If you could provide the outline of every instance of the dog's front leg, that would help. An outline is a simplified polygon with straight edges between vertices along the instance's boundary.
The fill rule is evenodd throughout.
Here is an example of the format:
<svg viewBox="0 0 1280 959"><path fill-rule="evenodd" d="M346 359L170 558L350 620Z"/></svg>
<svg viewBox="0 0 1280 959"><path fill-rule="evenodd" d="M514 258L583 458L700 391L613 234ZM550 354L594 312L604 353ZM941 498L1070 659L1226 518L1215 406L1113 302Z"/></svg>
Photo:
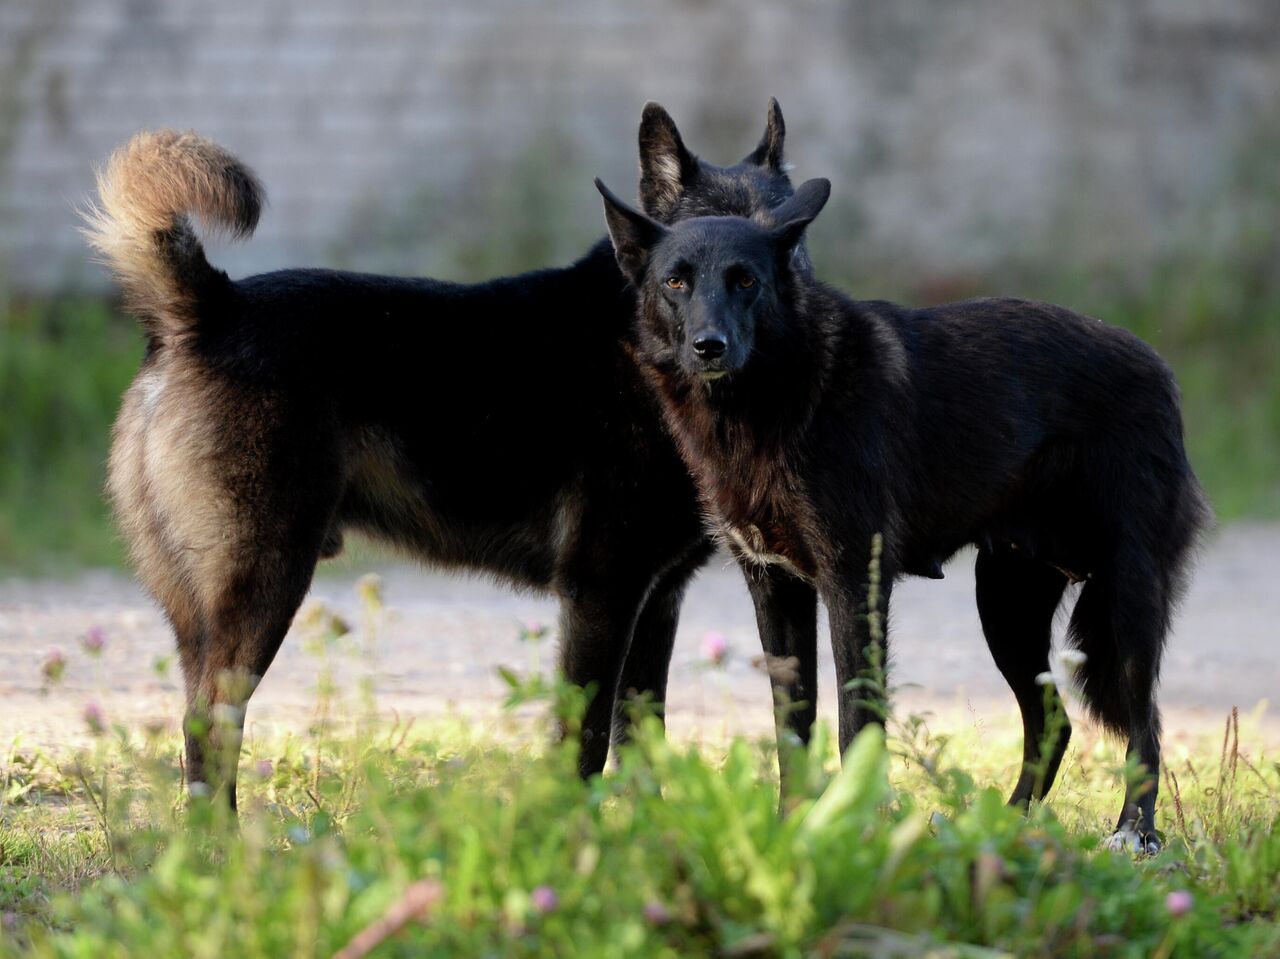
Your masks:
<svg viewBox="0 0 1280 959"><path fill-rule="evenodd" d="M659 723L665 724L665 704L671 658L685 590L696 571L707 561L712 550L711 541L703 539L682 558L660 575L648 591L629 640L617 687L611 738L614 748L630 743L635 710L638 702L643 701Z"/></svg>
<svg viewBox="0 0 1280 959"><path fill-rule="evenodd" d="M861 728L871 722L883 724L888 712L887 661L888 614L892 577L882 563L873 563L870 575L867 566L848 570L822 590L829 614L832 646L836 669L838 690L839 742L842 756Z"/></svg>
<svg viewBox="0 0 1280 959"><path fill-rule="evenodd" d="M785 785L793 746L807 746L816 714L817 678L817 591L813 585L779 565L762 565L740 557L740 564L753 601L767 670L773 691L780 774Z"/></svg>
<svg viewBox="0 0 1280 959"><path fill-rule="evenodd" d="M604 575L580 579L565 593L560 614L560 662L562 674L569 682L588 690L590 697L583 715L580 736L579 770L583 779L602 771L607 759L618 681L647 585L643 578L609 575L615 571L603 570ZM562 736L569 730L562 725Z"/></svg>

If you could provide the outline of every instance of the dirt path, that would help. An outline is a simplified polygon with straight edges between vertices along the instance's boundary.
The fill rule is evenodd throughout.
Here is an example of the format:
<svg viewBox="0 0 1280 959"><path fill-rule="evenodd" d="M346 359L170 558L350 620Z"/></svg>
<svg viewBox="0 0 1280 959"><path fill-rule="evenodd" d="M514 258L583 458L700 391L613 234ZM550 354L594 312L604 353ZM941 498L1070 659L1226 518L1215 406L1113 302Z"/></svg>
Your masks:
<svg viewBox="0 0 1280 959"><path fill-rule="evenodd" d="M181 698L176 663L163 675L153 666L172 654L170 635L160 615L136 586L124 575L93 573L68 582L11 580L0 583L0 744L55 745L83 737L85 703L96 701L110 720L136 723L179 715ZM452 711L480 721L495 714L505 692L496 667L546 668L555 658L551 644L535 649L517 639L521 621L554 622L555 604L475 580L442 576L406 566L381 568L388 616L377 642L376 694L381 707L416 716ZM1167 653L1162 695L1167 727L1173 735L1218 724L1234 704L1248 711L1280 690L1280 588L1274 580L1280 565L1280 525L1241 525L1219 532L1204 552ZM893 681L919 685L899 697L909 706L970 717L967 721L1004 722L1013 716L1013 701L985 650L973 602L972 556L964 553L948 566L944 582L909 580L898 586L893 601ZM686 602L673 668L670 708L675 735L701 729L760 731L771 725L768 682L748 661L759 650L750 605L738 571L721 558L700 575ZM294 629L253 702L249 718L261 728L271 725L304 726L314 697L320 663ZM322 574L311 594L358 624L361 616L350 573ZM710 629L724 633L733 652L724 670L708 670L702 660L701 639ZM63 680L54 690L42 690L41 665L50 647L61 647L69 663ZM94 625L105 631L106 647L98 661L84 654L80 641ZM821 702L829 716L834 682L829 651L824 650ZM1261 720L1268 742L1280 746L1280 715ZM348 676L359 667L346 660L339 672Z"/></svg>

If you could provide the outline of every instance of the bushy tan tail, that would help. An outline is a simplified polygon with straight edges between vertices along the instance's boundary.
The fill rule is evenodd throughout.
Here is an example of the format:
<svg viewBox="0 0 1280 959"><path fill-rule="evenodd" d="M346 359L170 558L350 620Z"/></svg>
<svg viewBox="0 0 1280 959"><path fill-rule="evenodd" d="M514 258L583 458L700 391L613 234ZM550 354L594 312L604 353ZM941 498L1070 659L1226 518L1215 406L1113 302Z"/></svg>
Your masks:
<svg viewBox="0 0 1280 959"><path fill-rule="evenodd" d="M226 283L226 275L210 266L188 216L196 213L206 228L240 238L248 237L256 227L264 197L263 189L252 171L224 149L192 132L160 131L139 133L112 155L97 177L99 201L84 212L86 237L122 285L127 309L136 314L152 340L170 341L192 330L197 320L200 295L214 284Z"/></svg>

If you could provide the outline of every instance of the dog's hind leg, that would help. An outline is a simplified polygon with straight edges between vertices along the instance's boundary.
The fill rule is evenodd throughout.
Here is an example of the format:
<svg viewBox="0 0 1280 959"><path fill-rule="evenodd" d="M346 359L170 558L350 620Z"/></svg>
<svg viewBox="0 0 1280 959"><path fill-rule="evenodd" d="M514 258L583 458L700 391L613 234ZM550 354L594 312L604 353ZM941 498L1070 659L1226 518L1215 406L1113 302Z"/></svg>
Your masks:
<svg viewBox="0 0 1280 959"><path fill-rule="evenodd" d="M1124 802L1108 846L1146 854L1156 853L1161 846L1154 827L1160 760L1160 722L1155 692L1172 600L1168 586L1155 565L1141 555L1121 556L1110 573L1095 575L1083 588L1070 622L1071 640L1088 655L1082 669L1084 697L1089 708L1111 732L1127 737L1127 759L1137 764L1137 773L1127 781Z"/></svg>
<svg viewBox="0 0 1280 959"><path fill-rule="evenodd" d="M618 683L612 727L611 742L615 747L630 741L631 729L630 705L640 698L646 698L658 721L663 722L669 670L682 601L689 582L708 557L711 550L709 544L700 544L696 549L661 575L650 590L634 627Z"/></svg>
<svg viewBox="0 0 1280 959"><path fill-rule="evenodd" d="M340 482L328 436L316 430L303 431L278 403L260 402L258 417L241 405L237 430L201 423L182 432L182 422L164 423L154 450L150 489L157 541L167 544L169 563L161 564L181 587L181 605L190 609L189 624L171 614L178 636L187 688L186 741L188 779L193 796L219 793L234 810L236 771L245 710L254 688L269 667L307 590L332 521Z"/></svg>
<svg viewBox="0 0 1280 959"><path fill-rule="evenodd" d="M1013 692L1021 712L1024 735L1023 767L1008 803L1026 808L1032 799L1041 799L1051 788L1069 740L1071 729L1057 687L1037 685L1036 677L1048 671L1053 619L1067 583L1067 577L1055 568L1029 559L1013 551L980 549L975 563L977 606L985 637L996 664ZM1052 741L1046 742L1049 717L1053 716Z"/></svg>
<svg viewBox="0 0 1280 959"><path fill-rule="evenodd" d="M214 597L206 621L201 654L188 681L187 748L189 777L193 792L223 793L233 811L236 806L236 775L246 709L252 693L273 660L308 589L319 552L319 541L298 552L267 549L230 571Z"/></svg>
<svg viewBox="0 0 1280 959"><path fill-rule="evenodd" d="M139 571L148 589L160 604L173 629L179 661L185 684L185 694L188 705L195 700L206 640L205 623L199 600L182 571L178 560L170 558L163 566L155 563L141 565ZM197 782L196 793L208 785L203 753L198 742L193 749L191 716L189 712L183 723L185 746L184 777L187 783Z"/></svg>

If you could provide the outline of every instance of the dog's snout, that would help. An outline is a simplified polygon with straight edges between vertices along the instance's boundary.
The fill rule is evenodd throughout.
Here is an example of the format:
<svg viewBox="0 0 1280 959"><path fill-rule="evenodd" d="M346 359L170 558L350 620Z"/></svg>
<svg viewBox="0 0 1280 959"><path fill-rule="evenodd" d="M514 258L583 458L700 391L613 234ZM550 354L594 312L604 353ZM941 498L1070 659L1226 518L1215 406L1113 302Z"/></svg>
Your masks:
<svg viewBox="0 0 1280 959"><path fill-rule="evenodd" d="M723 335L718 333L708 333L696 337L692 343L694 353L701 359L716 359L722 356L727 350L727 342Z"/></svg>

